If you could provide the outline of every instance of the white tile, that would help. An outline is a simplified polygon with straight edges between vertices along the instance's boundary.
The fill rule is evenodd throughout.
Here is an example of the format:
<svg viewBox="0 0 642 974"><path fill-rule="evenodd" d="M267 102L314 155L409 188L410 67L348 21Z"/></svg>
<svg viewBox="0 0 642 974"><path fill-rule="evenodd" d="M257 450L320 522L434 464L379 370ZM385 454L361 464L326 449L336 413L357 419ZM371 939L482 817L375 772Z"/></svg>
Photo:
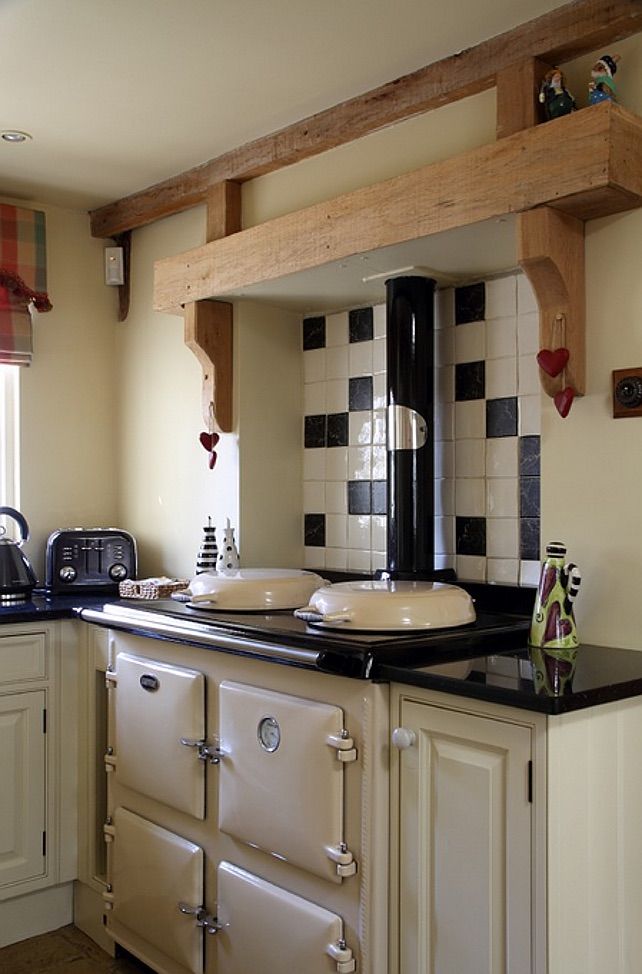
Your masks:
<svg viewBox="0 0 642 974"><path fill-rule="evenodd" d="M434 455L435 479L444 478L454 478L455 474L455 441L438 441L435 444Z"/></svg>
<svg viewBox="0 0 642 974"><path fill-rule="evenodd" d="M348 377L348 346L338 346L325 349L326 359L326 379L339 379Z"/></svg>
<svg viewBox="0 0 642 974"><path fill-rule="evenodd" d="M367 573L370 573L371 565L371 553L369 549L364 551L356 550L348 550L348 570Z"/></svg>
<svg viewBox="0 0 642 974"><path fill-rule="evenodd" d="M318 415L326 413L326 383L322 381L320 382L312 382L304 384L304 415Z"/></svg>
<svg viewBox="0 0 642 974"><path fill-rule="evenodd" d="M373 333L375 339L386 337L386 303L373 306Z"/></svg>
<svg viewBox="0 0 642 974"><path fill-rule="evenodd" d="M453 554L455 550L455 519L451 516L446 517L435 517L434 526L434 536L435 554Z"/></svg>
<svg viewBox="0 0 642 974"><path fill-rule="evenodd" d="M325 484L325 511L329 514L347 514L347 487L345 482L329 482Z"/></svg>
<svg viewBox="0 0 642 974"><path fill-rule="evenodd" d="M541 569L540 562L536 561L525 560L520 563L520 575L519 580L521 585L530 586L538 586Z"/></svg>
<svg viewBox="0 0 642 974"><path fill-rule="evenodd" d="M539 314L535 313L527 313L518 315L517 324L517 330L518 352L521 355L536 355L540 349L539 328Z"/></svg>
<svg viewBox="0 0 642 974"><path fill-rule="evenodd" d="M454 365L446 365L438 368L436 372L436 380L435 387L436 401L439 403L452 403L455 399L455 369Z"/></svg>
<svg viewBox="0 0 642 974"><path fill-rule="evenodd" d="M303 487L303 509L305 513L324 513L326 509L325 490L325 485L323 482L309 481L305 481Z"/></svg>
<svg viewBox="0 0 642 974"><path fill-rule="evenodd" d="M476 438L485 438L486 432L485 400L455 402L455 435L457 439Z"/></svg>
<svg viewBox="0 0 642 974"><path fill-rule="evenodd" d="M320 547L304 546L304 567L307 569L317 569L326 567L325 562L325 549Z"/></svg>
<svg viewBox="0 0 642 974"><path fill-rule="evenodd" d="M362 376L366 375L369 376L373 374L373 341L365 341L351 343L348 348L348 373L350 377Z"/></svg>
<svg viewBox="0 0 642 974"><path fill-rule="evenodd" d="M462 580L475 581L485 581L486 575L486 558L481 556L457 555L455 561L457 577Z"/></svg>
<svg viewBox="0 0 642 974"><path fill-rule="evenodd" d="M486 512L489 517L517 517L519 512L518 505L518 478L488 478L486 484L487 508Z"/></svg>
<svg viewBox="0 0 642 974"><path fill-rule="evenodd" d="M348 548L351 549L369 550L371 541L370 519L370 515L348 515Z"/></svg>
<svg viewBox="0 0 642 974"><path fill-rule="evenodd" d="M540 435L541 431L541 394L536 395L520 396L518 402L518 414L519 436L532 435Z"/></svg>
<svg viewBox="0 0 642 974"><path fill-rule="evenodd" d="M434 487L435 509L435 514L445 516L454 515L455 511L455 481L452 479L441 479L436 481Z"/></svg>
<svg viewBox="0 0 642 974"><path fill-rule="evenodd" d="M364 447L348 447L348 480L366 480L371 479L372 451L370 446Z"/></svg>
<svg viewBox="0 0 642 974"><path fill-rule="evenodd" d="M517 276L517 306L519 314L533 312L538 310L537 302L531 285L526 275L522 273Z"/></svg>
<svg viewBox="0 0 642 974"><path fill-rule="evenodd" d="M481 478L477 479L461 479L457 478L455 482L455 515L472 517L485 515L485 480Z"/></svg>
<svg viewBox="0 0 642 974"><path fill-rule="evenodd" d="M485 394L487 399L503 398L517 395L517 366L515 357L499 358L485 361Z"/></svg>
<svg viewBox="0 0 642 974"><path fill-rule="evenodd" d="M518 518L488 518L486 524L486 553L488 557L499 558L519 558L519 523Z"/></svg>
<svg viewBox="0 0 642 974"><path fill-rule="evenodd" d="M537 394L540 390L539 369L535 356L531 355L520 355L518 358L518 392L520 396Z"/></svg>
<svg viewBox="0 0 642 974"><path fill-rule="evenodd" d="M345 548L347 544L348 520L348 515L342 515L328 514L326 517L326 527L325 534L326 546L329 548Z"/></svg>
<svg viewBox="0 0 642 974"><path fill-rule="evenodd" d="M348 478L348 447L335 447L325 451L326 456L325 465L325 479L329 481L341 481L346 482ZM314 452L309 450L305 452Z"/></svg>
<svg viewBox="0 0 642 974"><path fill-rule="evenodd" d="M502 318L496 318L486 321L486 359L504 358L510 356L515 356L517 352L517 319L515 315Z"/></svg>
<svg viewBox="0 0 642 974"><path fill-rule="evenodd" d="M330 347L334 346L347 345L349 341L349 317L348 312L341 312L336 314L326 316L326 346Z"/></svg>
<svg viewBox="0 0 642 974"><path fill-rule="evenodd" d="M517 308L517 290L515 274L487 281L485 287L485 313L486 319L510 316L515 316Z"/></svg>
<svg viewBox="0 0 642 974"><path fill-rule="evenodd" d="M378 409L386 408L387 404L387 381L385 373L378 373L373 376L373 408Z"/></svg>
<svg viewBox="0 0 642 974"><path fill-rule="evenodd" d="M382 409L378 409L373 412L373 420L372 443L378 445L386 445L386 412Z"/></svg>
<svg viewBox="0 0 642 974"><path fill-rule="evenodd" d="M518 437L499 437L486 440L486 478L497 477L517 478L518 474Z"/></svg>
<svg viewBox="0 0 642 974"><path fill-rule="evenodd" d="M373 572L385 570L387 567L387 551L380 551L376 550L371 552L371 569Z"/></svg>
<svg viewBox="0 0 642 974"><path fill-rule="evenodd" d="M439 288L436 293L435 304L435 325L436 329L443 329L454 325L455 315L454 288L450 287L446 288Z"/></svg>
<svg viewBox="0 0 642 974"><path fill-rule="evenodd" d="M372 415L371 411L357 411L349 413L349 445L369 445L372 441Z"/></svg>
<svg viewBox="0 0 642 974"><path fill-rule="evenodd" d="M387 451L385 447L381 446L375 446L372 448L371 477L372 480L382 480L386 479L387 473Z"/></svg>
<svg viewBox="0 0 642 974"><path fill-rule="evenodd" d="M323 449L312 449L308 448L303 450L303 477L304 481L324 481L326 477L326 451Z"/></svg>
<svg viewBox="0 0 642 974"><path fill-rule="evenodd" d="M434 342L434 360L436 366L442 366L455 363L455 355L454 351L455 345L455 326L450 326L441 330L435 331Z"/></svg>
<svg viewBox="0 0 642 974"><path fill-rule="evenodd" d="M347 554L347 549L338 549L328 549L326 553L325 564L325 568L338 571L346 571L348 563Z"/></svg>
<svg viewBox="0 0 642 974"><path fill-rule="evenodd" d="M456 364L483 360L485 356L485 332L486 328L485 321L455 325L454 360Z"/></svg>
<svg viewBox="0 0 642 974"><path fill-rule="evenodd" d="M442 555L437 555L436 553L434 560L434 565L436 570L450 569L455 570L456 558L454 554Z"/></svg>
<svg viewBox="0 0 642 974"><path fill-rule="evenodd" d="M347 378L342 379L331 380L326 383L326 407L325 411L329 414L344 412L348 411L349 384Z"/></svg>
<svg viewBox="0 0 642 974"><path fill-rule="evenodd" d="M502 584L517 584L519 571L519 561L516 559L503 559L487 558L487 581L491 583Z"/></svg>
<svg viewBox="0 0 642 974"><path fill-rule="evenodd" d="M387 365L386 357L387 355L386 342L385 338L379 338L372 343L373 347L372 362L372 370L373 374L385 372Z"/></svg>
<svg viewBox="0 0 642 974"><path fill-rule="evenodd" d="M371 543L374 550L385 551L387 546L387 517L382 515L373 515L371 518Z"/></svg>
<svg viewBox="0 0 642 974"><path fill-rule="evenodd" d="M303 374L305 383L321 381L326 378L326 348L308 350L303 352Z"/></svg>
<svg viewBox="0 0 642 974"><path fill-rule="evenodd" d="M438 441L452 441L455 436L455 403L437 403L435 406L434 418L435 432L435 439Z"/></svg>
<svg viewBox="0 0 642 974"><path fill-rule="evenodd" d="M455 444L455 472L457 478L483 478L485 474L485 461L486 439L458 439Z"/></svg>

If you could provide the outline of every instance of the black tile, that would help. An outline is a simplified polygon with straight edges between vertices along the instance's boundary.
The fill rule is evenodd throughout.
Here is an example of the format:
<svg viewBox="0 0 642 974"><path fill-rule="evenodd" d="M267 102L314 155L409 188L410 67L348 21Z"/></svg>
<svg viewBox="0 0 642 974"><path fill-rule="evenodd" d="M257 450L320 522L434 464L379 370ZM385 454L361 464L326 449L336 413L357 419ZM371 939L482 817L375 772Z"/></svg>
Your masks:
<svg viewBox="0 0 642 974"><path fill-rule="evenodd" d="M313 415L311 416L305 416L304 425L304 446L307 448L323 448L326 444L326 415Z"/></svg>
<svg viewBox="0 0 642 974"><path fill-rule="evenodd" d="M485 361L478 361L476 362L462 363L455 365L455 401L479 400L485 397Z"/></svg>
<svg viewBox="0 0 642 974"><path fill-rule="evenodd" d="M326 343L326 336L325 331L326 321L324 316L318 316L303 319L303 351L325 347Z"/></svg>
<svg viewBox="0 0 642 974"><path fill-rule="evenodd" d="M455 321L456 325L484 320L485 314L485 283L482 282L474 284L455 288Z"/></svg>
<svg viewBox="0 0 642 974"><path fill-rule="evenodd" d="M364 307L366 308L354 309L349 312L349 342L352 343L373 340L373 311L372 307Z"/></svg>
<svg viewBox="0 0 642 974"><path fill-rule="evenodd" d="M348 514L371 514L371 481L348 481Z"/></svg>
<svg viewBox="0 0 642 974"><path fill-rule="evenodd" d="M336 447L347 446L349 441L349 414L345 412L336 414L329 414L327 418L327 447Z"/></svg>
<svg viewBox="0 0 642 974"><path fill-rule="evenodd" d="M457 516L456 521L456 553L462 555L486 556L486 519L482 517L465 517Z"/></svg>
<svg viewBox="0 0 642 974"><path fill-rule="evenodd" d="M525 518L539 518L540 514L540 477L520 477L519 485L520 503L520 517Z"/></svg>
<svg viewBox="0 0 642 974"><path fill-rule="evenodd" d="M536 435L520 437L519 442L519 474L523 477L538 477L540 474L540 437Z"/></svg>
<svg viewBox="0 0 642 974"><path fill-rule="evenodd" d="M310 513L304 515L304 528L305 546L320 547L325 546L325 514Z"/></svg>
<svg viewBox="0 0 642 974"><path fill-rule="evenodd" d="M522 517L520 520L520 557L524 560L540 560L540 519Z"/></svg>
<svg viewBox="0 0 642 974"><path fill-rule="evenodd" d="M376 480L372 482L372 514L379 515L383 515L387 514L387 480Z"/></svg>
<svg viewBox="0 0 642 974"><path fill-rule="evenodd" d="M518 424L517 419L517 396L504 398L487 400L486 405L486 437L491 438L511 436L516 436Z"/></svg>
<svg viewBox="0 0 642 974"><path fill-rule="evenodd" d="M349 378L349 410L353 411L368 410L373 408L373 380L372 376Z"/></svg>

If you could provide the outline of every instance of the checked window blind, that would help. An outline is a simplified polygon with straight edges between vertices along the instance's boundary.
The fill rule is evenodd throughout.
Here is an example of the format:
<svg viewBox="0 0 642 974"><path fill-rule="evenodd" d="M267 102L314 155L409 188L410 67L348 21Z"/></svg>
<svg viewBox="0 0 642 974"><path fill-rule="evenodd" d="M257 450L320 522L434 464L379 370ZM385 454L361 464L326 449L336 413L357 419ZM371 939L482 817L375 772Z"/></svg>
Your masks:
<svg viewBox="0 0 642 974"><path fill-rule="evenodd" d="M32 357L32 321L30 307L39 311L49 311L51 306L46 290L46 246L45 213L5 204L0 204L0 363L29 365Z"/></svg>

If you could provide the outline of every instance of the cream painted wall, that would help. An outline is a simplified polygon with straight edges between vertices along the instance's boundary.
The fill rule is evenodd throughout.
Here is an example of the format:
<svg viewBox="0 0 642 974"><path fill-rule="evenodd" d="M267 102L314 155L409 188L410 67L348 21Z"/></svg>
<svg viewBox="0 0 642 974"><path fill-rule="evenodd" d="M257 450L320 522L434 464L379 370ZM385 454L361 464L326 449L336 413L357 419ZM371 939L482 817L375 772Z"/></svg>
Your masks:
<svg viewBox="0 0 642 974"><path fill-rule="evenodd" d="M21 455L20 508L29 522L31 537L25 549L40 579L44 580L44 550L48 535L57 527L112 524L116 516L116 415L113 391L115 292L104 285L103 273L103 243L90 237L88 215L24 200L5 199L2 201L46 211L48 288L54 310L38 316L34 326L34 364L20 370Z"/></svg>

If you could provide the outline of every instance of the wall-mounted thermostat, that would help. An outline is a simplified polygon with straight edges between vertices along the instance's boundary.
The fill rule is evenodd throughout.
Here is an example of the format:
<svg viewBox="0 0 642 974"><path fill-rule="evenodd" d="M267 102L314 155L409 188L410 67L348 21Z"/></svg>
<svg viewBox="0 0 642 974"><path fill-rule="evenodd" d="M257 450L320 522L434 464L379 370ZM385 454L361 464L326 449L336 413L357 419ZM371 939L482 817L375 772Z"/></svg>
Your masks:
<svg viewBox="0 0 642 974"><path fill-rule="evenodd" d="M105 283L108 285L124 285L124 268L123 247L106 247L104 251L105 267Z"/></svg>

